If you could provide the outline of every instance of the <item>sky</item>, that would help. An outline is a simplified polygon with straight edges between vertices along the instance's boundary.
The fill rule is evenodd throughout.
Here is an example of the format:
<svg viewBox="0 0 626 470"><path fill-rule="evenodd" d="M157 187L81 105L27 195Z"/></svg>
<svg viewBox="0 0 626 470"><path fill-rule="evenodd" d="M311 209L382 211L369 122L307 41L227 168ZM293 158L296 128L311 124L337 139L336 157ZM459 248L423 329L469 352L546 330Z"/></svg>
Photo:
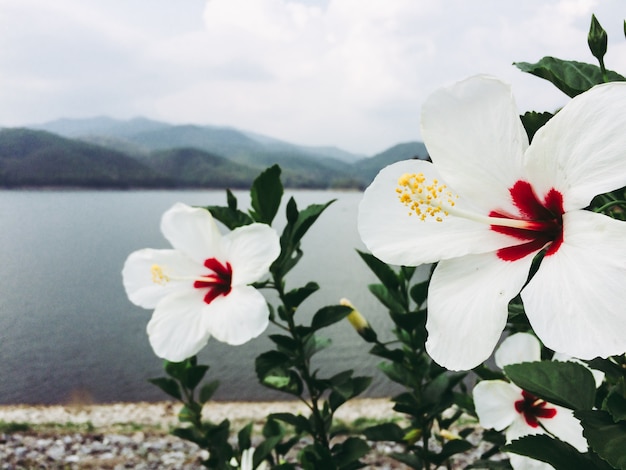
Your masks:
<svg viewBox="0 0 626 470"><path fill-rule="evenodd" d="M607 0L247 0L0 0L0 126L9 127L33 125L57 119L102 116L125 119L141 116L170 123L229 126L304 145L331 146L370 156L401 142L421 140L419 125L421 103L437 88L476 74L491 74L511 84L521 112L553 110L565 104L568 98L547 82L519 71L512 63L518 61L535 62L545 56L596 63L586 44L592 12L608 32L609 50L605 60L608 68L626 74L625 0Z"/></svg>

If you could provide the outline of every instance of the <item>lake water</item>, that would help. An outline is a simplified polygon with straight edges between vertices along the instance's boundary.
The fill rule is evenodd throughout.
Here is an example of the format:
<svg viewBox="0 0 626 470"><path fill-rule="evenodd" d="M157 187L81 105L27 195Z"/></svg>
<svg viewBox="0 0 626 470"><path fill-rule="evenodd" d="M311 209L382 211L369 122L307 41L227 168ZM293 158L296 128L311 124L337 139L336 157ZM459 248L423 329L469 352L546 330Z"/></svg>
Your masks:
<svg viewBox="0 0 626 470"><path fill-rule="evenodd" d="M177 201L193 205L225 204L225 191L0 191L0 403L56 404L77 401L112 402L164 399L166 395L145 380L162 375L162 362L152 352L144 329L152 312L132 305L124 294L120 272L128 253L140 248L168 248L159 230L160 215ZM300 207L337 198L313 227L303 241L304 257L287 279L288 287L298 287L311 280L318 282L322 288L302 306L297 315L307 320L321 306L338 303L340 297L348 297L365 314L382 338L391 338L389 318L366 287L376 280L354 250L363 248L356 229L357 207L362 195L356 192L291 191ZM276 399L288 397L258 385L254 369L255 356L273 347L266 335L275 332L271 326L264 335L242 346L233 347L212 340L199 356L200 361L211 366L208 377L222 382L215 399L244 400ZM324 377L352 367L360 374L376 376L366 396L387 396L398 390L375 369L379 359L368 354L369 346L355 333L346 321L319 332L332 339L332 346L318 355L316 364ZM249 207L248 194L236 192L241 208ZM277 226L282 228L282 217Z"/></svg>

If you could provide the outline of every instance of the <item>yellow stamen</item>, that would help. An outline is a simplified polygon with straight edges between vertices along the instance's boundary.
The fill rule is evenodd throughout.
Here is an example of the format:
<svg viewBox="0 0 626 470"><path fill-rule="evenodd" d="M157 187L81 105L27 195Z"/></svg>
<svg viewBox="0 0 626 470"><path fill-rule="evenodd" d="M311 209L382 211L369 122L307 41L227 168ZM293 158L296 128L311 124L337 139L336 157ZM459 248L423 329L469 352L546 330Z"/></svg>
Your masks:
<svg viewBox="0 0 626 470"><path fill-rule="evenodd" d="M466 211L455 207L458 196L450 191L445 184L441 183L436 179L428 181L423 173L406 173L398 178L398 186L395 190L398 195L399 201L409 209L408 215L417 215L422 222L432 218L437 222L443 222L445 218L451 215L490 225L518 228L530 230L536 230L532 221L501 217L493 217Z"/></svg>
<svg viewBox="0 0 626 470"><path fill-rule="evenodd" d="M438 180L434 178L429 185L423 173L413 174L405 173L398 180L398 187L396 191L399 195L399 201L410 209L410 216L414 213L419 216L422 221L425 221L428 216L433 218L438 222L442 222L444 217L449 214L448 208L454 205L454 199L459 198L448 190L446 184L440 184Z"/></svg>
<svg viewBox="0 0 626 470"><path fill-rule="evenodd" d="M164 285L170 281L170 279L164 272L162 267L157 264L151 265L152 282L160 285Z"/></svg>

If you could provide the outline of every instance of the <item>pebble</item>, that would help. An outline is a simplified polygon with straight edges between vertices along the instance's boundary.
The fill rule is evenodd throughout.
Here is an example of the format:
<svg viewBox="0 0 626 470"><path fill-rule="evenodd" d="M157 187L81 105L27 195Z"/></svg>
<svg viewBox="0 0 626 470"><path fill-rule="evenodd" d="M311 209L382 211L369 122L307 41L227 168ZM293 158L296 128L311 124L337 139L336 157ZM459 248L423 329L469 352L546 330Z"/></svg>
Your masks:
<svg viewBox="0 0 626 470"><path fill-rule="evenodd" d="M149 470L192 470L204 468L200 462L209 456L194 444L166 433L171 426L177 425L178 405L169 402L150 403L75 406L0 406L0 422L38 424L43 425L41 432L31 430L0 433L0 470L37 469L61 469L65 470L84 469L122 470L126 469ZM299 402L235 403L212 403L206 410L207 418L216 423L228 417L235 431L250 421L261 423L268 414L277 412L306 413ZM353 422L359 418L387 418L393 416L392 405L388 399L364 399L354 400L340 410L337 417L347 423ZM403 451L400 445L387 442L378 442L369 444L373 450L365 457L366 469L393 470L410 468L388 457L390 453ZM45 425L51 423L85 425L86 431L57 431L46 429ZM125 433L118 431L123 425L135 427ZM465 468L466 462L452 468Z"/></svg>

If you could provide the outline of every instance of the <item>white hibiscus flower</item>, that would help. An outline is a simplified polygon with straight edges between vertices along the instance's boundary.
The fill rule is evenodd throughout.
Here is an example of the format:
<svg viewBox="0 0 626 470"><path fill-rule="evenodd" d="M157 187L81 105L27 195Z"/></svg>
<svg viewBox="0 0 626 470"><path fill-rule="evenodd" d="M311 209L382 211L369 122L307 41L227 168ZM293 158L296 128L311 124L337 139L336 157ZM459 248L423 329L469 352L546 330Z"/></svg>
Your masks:
<svg viewBox="0 0 626 470"><path fill-rule="evenodd" d="M481 426L500 431L504 429L507 443L526 435L542 434L547 431L559 439L570 444L583 453L587 451L588 446L583 434L583 429L580 423L573 415L573 411L563 407L549 403L536 397L512 383L501 380L486 380L478 383L473 390L475 407ZM505 339L497 350L495 356L496 364L501 368L510 364L537 361L541 360L540 343L534 336L526 333L518 333ZM543 470L554 469L549 464L516 454L509 454L511 464L515 470Z"/></svg>
<svg viewBox="0 0 626 470"><path fill-rule="evenodd" d="M428 299L427 350L436 362L452 370L470 369L484 361L492 352L507 321L508 302L521 292L526 313L535 332L547 347L581 359L620 354L626 351L626 289L626 223L585 210L594 196L626 185L626 83L604 83L574 98L537 132L530 146L508 85L490 77L476 76L435 92L422 107L422 135L433 163L417 160L403 161L384 168L366 191L359 210L359 232L366 246L376 257L389 264L410 265L439 262L431 279ZM537 273L524 288L533 258L542 249L547 250Z"/></svg>
<svg viewBox="0 0 626 470"><path fill-rule="evenodd" d="M179 362L198 353L212 336L218 340L233 345L240 345L259 335L266 329L269 319L269 310L263 295L250 285L267 275L270 266L280 253L279 236L270 226L257 223L237 228L223 237L209 211L178 203L163 214L160 230L174 249L144 249L134 252L127 258L122 272L124 286L129 299L138 306L155 310L147 327L150 343L158 356L173 362Z"/></svg>

